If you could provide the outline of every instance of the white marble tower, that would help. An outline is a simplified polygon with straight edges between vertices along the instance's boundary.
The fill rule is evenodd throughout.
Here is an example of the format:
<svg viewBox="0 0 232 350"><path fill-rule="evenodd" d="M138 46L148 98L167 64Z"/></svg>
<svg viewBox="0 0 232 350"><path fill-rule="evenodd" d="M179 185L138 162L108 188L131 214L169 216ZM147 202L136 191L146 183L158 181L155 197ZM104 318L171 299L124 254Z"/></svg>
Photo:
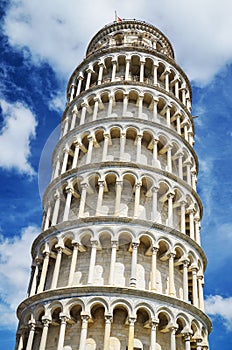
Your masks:
<svg viewBox="0 0 232 350"><path fill-rule="evenodd" d="M124 20L106 25L93 38L88 46L85 59L77 66L69 81L67 89L67 104L61 123L61 135L53 155L53 172L51 181L45 192L43 201L44 213L41 232L32 245L32 272L28 296L18 307L19 325L17 335L16 350L189 350L208 350L208 335L211 329L211 323L204 311L203 289L206 260L200 241L200 224L202 216L202 204L196 190L198 159L193 149L194 141L194 125L191 113L191 88L188 78L175 61L173 48L168 39L154 26L138 20Z"/></svg>

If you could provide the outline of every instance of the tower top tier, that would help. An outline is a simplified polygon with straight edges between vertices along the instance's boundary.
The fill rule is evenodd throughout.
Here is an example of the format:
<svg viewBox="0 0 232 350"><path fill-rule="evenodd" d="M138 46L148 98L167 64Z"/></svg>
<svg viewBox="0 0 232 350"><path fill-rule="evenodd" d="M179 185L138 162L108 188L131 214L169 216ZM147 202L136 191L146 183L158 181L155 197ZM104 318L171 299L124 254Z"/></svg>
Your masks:
<svg viewBox="0 0 232 350"><path fill-rule="evenodd" d="M172 46L167 37L158 29L154 26L143 21L128 19L117 22L114 22L103 27L93 38L90 42L86 53L86 57L97 51L107 48L109 49L115 47L131 47L146 48L151 49L166 55L170 58L174 59L174 51Z"/></svg>

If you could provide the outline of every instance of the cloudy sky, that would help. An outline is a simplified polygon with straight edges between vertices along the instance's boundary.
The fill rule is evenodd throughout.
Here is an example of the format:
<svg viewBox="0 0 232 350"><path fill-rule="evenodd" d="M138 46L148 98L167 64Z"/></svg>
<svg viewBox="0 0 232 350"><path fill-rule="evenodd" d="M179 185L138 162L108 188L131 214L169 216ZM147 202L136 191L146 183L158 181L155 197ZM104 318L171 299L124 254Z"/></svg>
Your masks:
<svg viewBox="0 0 232 350"><path fill-rule="evenodd" d="M56 141L58 126L65 104L65 95L66 83L74 68L84 57L87 45L91 38L100 28L114 20L114 9L121 18L140 19L153 24L163 31L171 41L174 47L177 61L189 76L193 87L193 115L197 115L195 149L199 155L200 169L198 180L198 190L204 205L204 216L201 233L203 247L209 260L205 278L205 290L206 308L213 321L213 329L210 339L210 350L232 350L232 230L231 203L232 183L231 179L232 161L231 156L232 126L232 23L231 19L232 5L231 0L174 0L126 0L87 0L83 2L72 0L1 0L0 5L0 50L1 54L0 71L0 176L1 180L0 225L0 349L9 350L14 349L16 321L15 310L19 302L25 298L29 275L30 263L30 248L32 241L39 232L41 220L41 194L49 178L49 155Z"/></svg>

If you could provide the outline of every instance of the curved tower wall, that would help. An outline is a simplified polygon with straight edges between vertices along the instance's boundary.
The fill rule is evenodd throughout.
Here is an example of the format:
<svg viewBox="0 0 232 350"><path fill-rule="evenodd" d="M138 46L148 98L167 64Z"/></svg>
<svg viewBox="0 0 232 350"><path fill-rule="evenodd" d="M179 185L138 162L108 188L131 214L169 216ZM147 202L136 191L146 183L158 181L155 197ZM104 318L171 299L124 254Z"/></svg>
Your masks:
<svg viewBox="0 0 232 350"><path fill-rule="evenodd" d="M203 289L206 258L200 244L200 224L202 216L202 203L196 191L198 160L193 148L194 142L194 125L191 113L191 88L188 78L174 60L174 51L168 39L155 26L136 20L128 20L108 25L99 31L90 42L85 58L73 72L67 87L67 105L62 118L60 139L54 151L52 179L44 195L43 202L44 212L41 232L32 245L32 272L27 298L18 307L19 321L16 350L85 350L117 350L121 349L166 350L197 350L208 349L208 334L211 329L211 323L204 311Z"/></svg>

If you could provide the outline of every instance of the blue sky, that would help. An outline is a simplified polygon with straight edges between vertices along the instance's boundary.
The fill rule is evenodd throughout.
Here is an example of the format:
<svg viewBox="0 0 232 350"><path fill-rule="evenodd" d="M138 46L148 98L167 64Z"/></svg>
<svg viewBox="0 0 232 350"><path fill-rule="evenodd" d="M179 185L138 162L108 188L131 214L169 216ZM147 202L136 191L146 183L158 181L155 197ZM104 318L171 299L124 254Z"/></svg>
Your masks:
<svg viewBox="0 0 232 350"><path fill-rule="evenodd" d="M16 321L15 310L18 304L26 295L30 266L30 248L32 241L40 230L41 218L41 193L49 178L49 157L57 136L57 130L65 103L65 92L68 79L76 65L83 59L88 42L98 29L114 20L114 10L117 9L119 17L142 19L155 25L167 35L173 44L177 61L187 73L193 85L193 115L197 115L195 146L200 162L200 172L198 178L198 190L204 205L204 213L201 232L202 244L208 258L208 265L205 276L205 289L206 309L213 321L213 329L210 339L210 350L231 350L232 346L232 226L231 205L232 183L231 177L232 169L231 149L232 133L231 119L232 113L232 53L231 20L232 4L227 0L216 1L206 0L187 2L183 0L141 1L103 0L94 2L87 0L82 4L73 0L27 1L2 0L0 4L0 50L1 54L0 71L0 173L1 180L0 199L0 347L5 350L14 349Z"/></svg>

